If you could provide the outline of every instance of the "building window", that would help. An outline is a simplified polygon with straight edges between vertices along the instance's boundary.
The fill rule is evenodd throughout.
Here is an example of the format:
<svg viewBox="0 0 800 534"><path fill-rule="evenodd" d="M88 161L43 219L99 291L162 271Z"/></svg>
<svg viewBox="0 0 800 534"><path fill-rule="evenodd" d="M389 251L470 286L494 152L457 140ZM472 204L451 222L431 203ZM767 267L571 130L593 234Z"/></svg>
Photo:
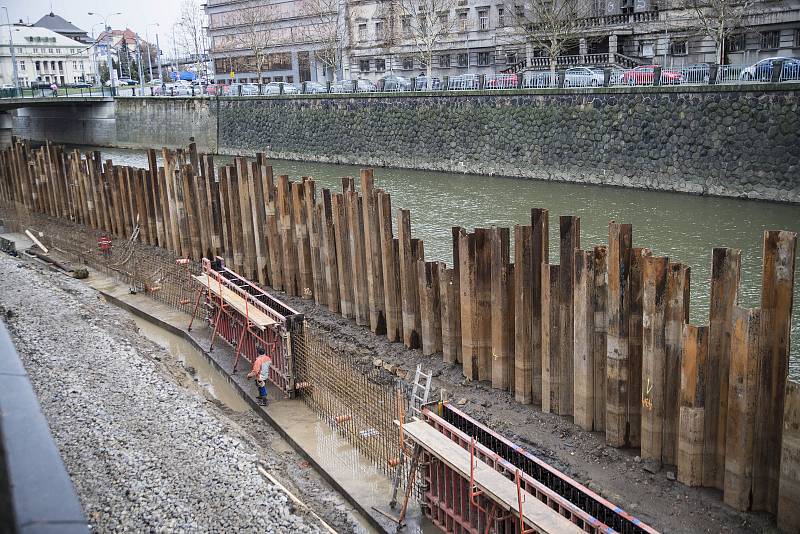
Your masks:
<svg viewBox="0 0 800 534"><path fill-rule="evenodd" d="M780 31L769 31L762 33L761 41L761 49L775 49L779 48L780 44Z"/></svg>
<svg viewBox="0 0 800 534"><path fill-rule="evenodd" d="M53 53L53 49L51 48L49 48L48 51L48 53L52 54Z"/></svg>
<svg viewBox="0 0 800 534"><path fill-rule="evenodd" d="M726 44L728 52L741 52L745 50L746 46L746 41L744 33L740 33L729 36Z"/></svg>
<svg viewBox="0 0 800 534"><path fill-rule="evenodd" d="M482 9L478 11L479 25L479 30L489 30L489 13L487 9Z"/></svg>
<svg viewBox="0 0 800 534"><path fill-rule="evenodd" d="M64 62L60 61L58 63L58 69L59 71L63 71L63 63Z"/></svg>
<svg viewBox="0 0 800 534"><path fill-rule="evenodd" d="M41 65L40 61L35 61L35 70L37 70L37 71L41 70Z"/></svg>
<svg viewBox="0 0 800 534"><path fill-rule="evenodd" d="M449 14L449 12L445 11L441 11L443 12L439 12L438 17L439 23L442 28L448 28Z"/></svg>
<svg viewBox="0 0 800 534"><path fill-rule="evenodd" d="M359 63L359 68L360 72L364 73L368 73L370 68L370 62L367 58L366 60L360 60Z"/></svg>
<svg viewBox="0 0 800 534"><path fill-rule="evenodd" d="M386 64L385 59L376 59L375 62L375 68L376 72L385 72L386 68Z"/></svg>
<svg viewBox="0 0 800 534"><path fill-rule="evenodd" d="M384 23L381 21L379 21L375 23L375 36L376 40L381 41L384 39Z"/></svg>
<svg viewBox="0 0 800 534"><path fill-rule="evenodd" d="M506 55L506 63L510 65L513 65L517 63L517 53L515 52L507 52Z"/></svg>
<svg viewBox="0 0 800 534"><path fill-rule="evenodd" d="M498 18L498 27L502 28L506 26L505 15L505 11L504 7L497 6Z"/></svg>
<svg viewBox="0 0 800 534"><path fill-rule="evenodd" d="M468 67L468 54L466 53L459 53L457 57L459 67Z"/></svg>
<svg viewBox="0 0 800 534"><path fill-rule="evenodd" d="M293 83L294 81L294 76L290 75L286 77L286 82L289 83Z"/></svg>
<svg viewBox="0 0 800 534"><path fill-rule="evenodd" d="M402 68L405 70L413 70L414 66L414 62L413 57L404 57L402 61Z"/></svg>
<svg viewBox="0 0 800 534"><path fill-rule="evenodd" d="M458 15L459 21L459 25L460 31L467 31L468 25L468 13L466 12L460 12Z"/></svg>
<svg viewBox="0 0 800 534"><path fill-rule="evenodd" d="M688 53L688 41L684 40L680 41L676 41L671 43L670 49L671 47L671 55L676 56L686 56Z"/></svg>
<svg viewBox="0 0 800 534"><path fill-rule="evenodd" d="M358 25L359 39L361 41L366 41L367 39L367 25L366 23L362 23Z"/></svg>
<svg viewBox="0 0 800 534"><path fill-rule="evenodd" d="M488 52L478 52L478 65L481 66L488 66L490 62L490 53Z"/></svg>
<svg viewBox="0 0 800 534"><path fill-rule="evenodd" d="M22 71L26 70L26 66L25 61L20 61L19 63L19 67Z"/></svg>
<svg viewBox="0 0 800 534"><path fill-rule="evenodd" d="M451 64L450 63L451 56L448 54L444 54L446 55L440 55L439 58L439 67L442 68L450 68Z"/></svg>
<svg viewBox="0 0 800 534"><path fill-rule="evenodd" d="M796 47L800 47L800 29L796 29L794 32L794 41L793 46Z"/></svg>
<svg viewBox="0 0 800 534"><path fill-rule="evenodd" d="M77 70L78 66L77 61L73 61L73 69Z"/></svg>
<svg viewBox="0 0 800 534"><path fill-rule="evenodd" d="M411 17L409 16L403 16L401 21L401 25L402 31L405 36L410 36L411 32Z"/></svg>

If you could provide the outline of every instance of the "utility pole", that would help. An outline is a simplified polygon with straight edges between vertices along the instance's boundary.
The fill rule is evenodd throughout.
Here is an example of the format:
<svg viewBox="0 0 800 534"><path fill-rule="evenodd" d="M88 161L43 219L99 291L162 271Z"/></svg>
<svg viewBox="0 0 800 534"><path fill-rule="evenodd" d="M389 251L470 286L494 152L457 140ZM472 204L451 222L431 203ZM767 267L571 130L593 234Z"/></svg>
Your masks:
<svg viewBox="0 0 800 534"><path fill-rule="evenodd" d="M150 26L159 26L159 23L152 23L147 25L146 26L146 39L147 45L148 65L150 80L154 79L153 78L152 64L151 55L152 57L151 48L151 42L149 38L149 34L148 30ZM158 37L156 33L156 40ZM160 77L160 71L159 73L159 79Z"/></svg>
<svg viewBox="0 0 800 534"><path fill-rule="evenodd" d="M162 73L161 60L161 54L159 42L159 36L157 32L156 34L157 64L159 80L163 81Z"/></svg>
<svg viewBox="0 0 800 534"><path fill-rule="evenodd" d="M137 63L139 79L139 84L143 85L144 81L142 61L141 54L141 46L140 39L138 33L136 33L135 37L137 49ZM144 94L143 88L141 94Z"/></svg>
<svg viewBox="0 0 800 534"><path fill-rule="evenodd" d="M7 7L3 6L2 8L5 12L8 25L9 29L9 43L11 55L11 59L13 67L13 82L15 89L15 91L19 91L18 69L13 40L13 28L11 24Z"/></svg>
<svg viewBox="0 0 800 534"><path fill-rule="evenodd" d="M123 13L119 12L112 13L104 16L98 13L92 12L88 12L89 15L95 15L101 17L103 20L103 25L105 29L105 35L107 64L112 97L115 94L116 80L114 76L113 65L111 54L111 28L108 23L108 20L115 15L120 15Z"/></svg>

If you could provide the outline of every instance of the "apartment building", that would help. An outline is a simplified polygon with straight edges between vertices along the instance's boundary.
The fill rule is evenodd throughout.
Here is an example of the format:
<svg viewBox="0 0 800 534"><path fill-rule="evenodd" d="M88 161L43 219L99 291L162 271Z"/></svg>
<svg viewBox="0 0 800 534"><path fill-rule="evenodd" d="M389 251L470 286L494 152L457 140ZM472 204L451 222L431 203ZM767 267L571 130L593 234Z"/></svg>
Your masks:
<svg viewBox="0 0 800 534"><path fill-rule="evenodd" d="M468 72L483 74L524 69L548 69L550 64L547 51L522 31L517 14L520 7L512 0L433 0L428 2L408 0L319 0L275 1L208 0L209 27L218 74L234 72L235 79L255 79L252 69L234 67L235 59L247 57L246 47L233 45L242 31L241 19L234 14L243 6L261 5L270 12L268 27L275 30L278 37L269 47L273 57L264 73L265 79L297 82L332 79L332 72L320 63L318 51L330 46L324 40L314 40L321 19L307 15L326 1L330 11L336 10L335 23L340 51L336 77L377 79L389 72L412 77L424 72L426 66L413 32L415 12L422 6L432 6L442 18L450 21L451 31L437 42L431 63L434 76L452 76ZM716 61L717 45L703 29L687 0L587 0L580 7L579 26L556 59L560 68L575 65L618 65L622 67L653 63L674 67ZM800 0L758 0L744 20L743 28L727 39L724 48L724 62L731 64L747 64L772 56L800 56Z"/></svg>
<svg viewBox="0 0 800 534"><path fill-rule="evenodd" d="M92 82L95 77L91 46L66 37L46 28L25 25L20 23L11 25L11 38L6 31L0 32L0 85L13 85L13 66L10 47L14 46L14 53L17 64L17 75L20 87L28 87L37 82L49 84L55 82L59 86L84 81Z"/></svg>

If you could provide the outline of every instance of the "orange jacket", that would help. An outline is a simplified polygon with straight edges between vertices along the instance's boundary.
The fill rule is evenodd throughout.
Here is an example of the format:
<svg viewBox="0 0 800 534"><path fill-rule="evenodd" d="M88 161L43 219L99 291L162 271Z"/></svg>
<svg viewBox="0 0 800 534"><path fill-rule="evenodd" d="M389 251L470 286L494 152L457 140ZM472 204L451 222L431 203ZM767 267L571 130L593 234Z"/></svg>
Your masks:
<svg viewBox="0 0 800 534"><path fill-rule="evenodd" d="M249 378L256 376L260 376L262 368L264 364L270 365L272 361L270 355L264 354L266 355L259 356L254 362L251 372L246 376Z"/></svg>

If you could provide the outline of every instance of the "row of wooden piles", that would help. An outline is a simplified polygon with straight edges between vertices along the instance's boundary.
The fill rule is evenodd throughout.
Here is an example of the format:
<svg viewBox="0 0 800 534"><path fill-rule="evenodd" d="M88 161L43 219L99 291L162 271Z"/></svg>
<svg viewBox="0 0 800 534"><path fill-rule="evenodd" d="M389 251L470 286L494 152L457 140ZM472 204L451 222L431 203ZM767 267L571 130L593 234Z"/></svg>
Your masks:
<svg viewBox="0 0 800 534"><path fill-rule="evenodd" d="M148 150L148 169L118 166L94 152L85 156L49 144L34 150L18 139L0 157L2 198L22 203L27 209L68 219L127 239L138 222L142 241L194 260L220 255L237 271L263 285L317 302L388 339L462 365L464 376L511 392L518 402L538 404L545 411L571 417L583 429L604 432L610 446L640 448L642 459L677 466L678 479L687 484L724 489L724 500L736 509L778 511L779 487L782 507L796 515L800 509L800 437L797 388L790 386L786 403L796 233L765 232L761 308L745 310L738 305L741 252L722 247L713 250L708 327L689 324L690 267L633 246L632 225L610 222L608 244L581 249L579 217L559 216L559 265L549 263L549 210L533 208L530 223L509 228L452 228L453 265L425 260L424 241L412 237L410 211L397 209L395 237L390 193L375 187L372 170L362 169L358 188L353 177L343 177L341 192L320 189L312 178L276 177L263 154L216 168L212 156L189 151L161 149L163 166L158 166L155 150Z"/></svg>

